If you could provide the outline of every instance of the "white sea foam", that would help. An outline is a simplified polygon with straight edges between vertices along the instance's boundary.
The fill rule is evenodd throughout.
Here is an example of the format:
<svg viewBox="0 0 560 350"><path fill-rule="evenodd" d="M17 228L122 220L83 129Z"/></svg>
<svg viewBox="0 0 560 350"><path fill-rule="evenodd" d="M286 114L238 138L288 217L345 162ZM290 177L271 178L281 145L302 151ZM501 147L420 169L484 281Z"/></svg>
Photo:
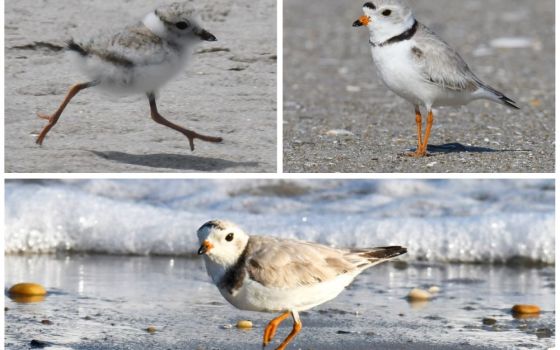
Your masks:
<svg viewBox="0 0 560 350"><path fill-rule="evenodd" d="M500 262L518 257L554 264L554 183L550 181L458 181L448 180L426 181L259 181L251 180L229 181L169 180L100 180L94 181L34 182L8 181L6 185L6 225L5 245L6 253L49 253L59 251L94 252L112 254L153 254L176 255L193 254L198 247L195 231L203 223L216 217L235 221L251 233L300 238L338 246L363 247L382 245L403 245L408 247L407 259L414 260L478 262Z"/></svg>

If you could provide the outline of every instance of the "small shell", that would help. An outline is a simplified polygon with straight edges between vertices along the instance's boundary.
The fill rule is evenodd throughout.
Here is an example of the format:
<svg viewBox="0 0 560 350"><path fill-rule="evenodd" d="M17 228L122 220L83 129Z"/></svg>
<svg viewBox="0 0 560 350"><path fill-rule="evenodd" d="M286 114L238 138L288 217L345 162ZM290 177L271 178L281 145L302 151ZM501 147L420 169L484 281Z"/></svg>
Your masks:
<svg viewBox="0 0 560 350"><path fill-rule="evenodd" d="M436 294L440 292L440 287L436 286L431 286L428 290L428 292L432 294Z"/></svg>
<svg viewBox="0 0 560 350"><path fill-rule="evenodd" d="M424 301L429 300L433 297L432 296L428 291L421 289L417 288L413 288L409 293L406 298L411 301Z"/></svg>
<svg viewBox="0 0 560 350"><path fill-rule="evenodd" d="M523 304L518 304L513 306L512 311L513 314L521 315L528 314L539 314L540 310L539 306L535 305Z"/></svg>
<svg viewBox="0 0 560 350"><path fill-rule="evenodd" d="M43 296L47 294L46 289L42 286L38 284L34 283L20 283L11 287L8 291L9 295L24 296Z"/></svg>
<svg viewBox="0 0 560 350"><path fill-rule="evenodd" d="M251 321L247 320L239 320L236 325L237 328L242 329L249 329L253 327L253 325Z"/></svg>

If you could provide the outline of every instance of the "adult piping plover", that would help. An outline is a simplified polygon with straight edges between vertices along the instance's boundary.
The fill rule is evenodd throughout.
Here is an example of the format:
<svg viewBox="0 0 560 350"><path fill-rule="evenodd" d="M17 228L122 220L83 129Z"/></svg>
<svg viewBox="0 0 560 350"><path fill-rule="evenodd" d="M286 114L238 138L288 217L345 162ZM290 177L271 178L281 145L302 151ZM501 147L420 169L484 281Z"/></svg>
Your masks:
<svg viewBox="0 0 560 350"><path fill-rule="evenodd" d="M81 70L91 81L72 86L58 109L51 116L38 114L39 117L49 121L37 138L36 143L41 145L50 129L56 124L63 111L72 98L83 89L97 86L113 92L136 93L144 93L148 96L152 120L180 132L188 138L191 150L194 150L194 138L209 142L222 142L221 138L202 135L172 123L159 114L157 110L155 92L163 85L183 69L196 44L205 41L217 41L216 37L201 27L195 17L195 11L186 3L173 3L166 6L158 8L146 16L142 21L119 32L100 36L81 42L69 41L67 48Z"/></svg>
<svg viewBox="0 0 560 350"><path fill-rule="evenodd" d="M484 99L496 102L515 109L519 109L515 102L500 92L481 81L470 69L461 56L427 27L416 20L410 7L400 0L377 0L363 4L364 15L354 22L353 27L367 26L370 32L369 42L374 62L383 81L388 88L414 105L416 116L418 144L416 152L410 155L418 157L427 155L428 142L433 122L432 108L440 106L454 106L463 105L478 99ZM420 110L421 105L426 108L428 115L425 133L422 138L422 116Z"/></svg>
<svg viewBox="0 0 560 350"><path fill-rule="evenodd" d="M397 246L360 249L338 249L310 242L262 236L250 236L233 223L227 221L216 220L205 223L198 229L197 233L201 246L197 254L204 255L207 272L225 299L239 309L253 311L283 313L271 321L264 330L263 347L267 346L273 338L280 323L291 315L294 322L292 331L277 349L284 349L302 328L298 312L304 311L333 299L361 273L368 268L406 253L406 248Z"/></svg>

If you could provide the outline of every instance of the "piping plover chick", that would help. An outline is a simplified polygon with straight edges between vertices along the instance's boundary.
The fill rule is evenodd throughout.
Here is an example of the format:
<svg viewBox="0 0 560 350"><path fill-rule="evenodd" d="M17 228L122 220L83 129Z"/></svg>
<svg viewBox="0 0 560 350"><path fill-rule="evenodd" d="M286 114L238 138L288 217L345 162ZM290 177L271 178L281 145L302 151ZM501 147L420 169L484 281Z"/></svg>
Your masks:
<svg viewBox="0 0 560 350"><path fill-rule="evenodd" d="M225 299L237 308L244 310L277 313L282 313L267 324L263 338L263 347L267 346L274 337L279 324L291 315L294 321L292 331L277 349L282 350L300 332L302 325L298 312L312 308L333 299L351 283L355 277L368 268L406 253L406 248L397 246L359 249L338 249L314 243L288 239L282 239L266 236L250 236L232 222L215 220L206 223L198 229L197 233L201 246L197 253L204 256L207 272Z"/></svg>
<svg viewBox="0 0 560 350"><path fill-rule="evenodd" d="M172 123L159 114L156 104L156 91L183 69L190 57L195 46L202 41L217 41L216 37L201 27L195 16L195 11L186 3L172 3L172 4L158 8L146 16L141 22L109 35L100 35L89 40L77 42L72 40L68 42L67 48L81 71L88 77L90 81L72 86L58 109L51 116L38 114L42 118L49 121L37 138L36 143L41 145L50 129L56 124L63 111L72 98L82 90L96 86L118 93L145 93L149 101L152 120L180 132L188 138L191 150L194 150L194 138L209 142L222 142L221 138L202 135Z"/></svg>
<svg viewBox="0 0 560 350"><path fill-rule="evenodd" d="M412 156L419 157L427 155L428 142L433 122L432 108L440 106L455 106L464 105L474 100L484 99L496 102L515 109L519 109L515 102L500 92L481 81L470 69L461 56L427 27L417 21L410 7L400 0L374 0L363 5L364 15L354 22L353 27L366 26L370 32L369 42L374 62L383 81L388 88L414 105L416 114L418 145L416 151ZM425 107L428 114L425 133L422 137L422 117L419 106Z"/></svg>

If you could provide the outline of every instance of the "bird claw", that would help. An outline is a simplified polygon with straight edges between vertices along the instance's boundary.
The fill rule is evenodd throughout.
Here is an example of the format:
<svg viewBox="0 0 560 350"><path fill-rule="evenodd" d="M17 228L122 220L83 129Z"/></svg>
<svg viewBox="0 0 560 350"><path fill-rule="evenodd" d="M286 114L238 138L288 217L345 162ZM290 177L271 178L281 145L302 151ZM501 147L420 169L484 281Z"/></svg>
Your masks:
<svg viewBox="0 0 560 350"><path fill-rule="evenodd" d="M39 118L47 120L50 122L52 118L52 116L47 115L39 113L38 111L36 114Z"/></svg>
<svg viewBox="0 0 560 350"><path fill-rule="evenodd" d="M414 152L408 152L404 154L408 157L419 158L430 156L429 155L427 152L428 151L420 151L418 150Z"/></svg>
<svg viewBox="0 0 560 350"><path fill-rule="evenodd" d="M194 132L188 132L190 133L185 133L185 135L188 139L191 150L192 151L194 151L195 147L194 146L194 141L195 139L199 139L203 141L215 143L220 143L224 140L220 137L214 137L202 135Z"/></svg>

